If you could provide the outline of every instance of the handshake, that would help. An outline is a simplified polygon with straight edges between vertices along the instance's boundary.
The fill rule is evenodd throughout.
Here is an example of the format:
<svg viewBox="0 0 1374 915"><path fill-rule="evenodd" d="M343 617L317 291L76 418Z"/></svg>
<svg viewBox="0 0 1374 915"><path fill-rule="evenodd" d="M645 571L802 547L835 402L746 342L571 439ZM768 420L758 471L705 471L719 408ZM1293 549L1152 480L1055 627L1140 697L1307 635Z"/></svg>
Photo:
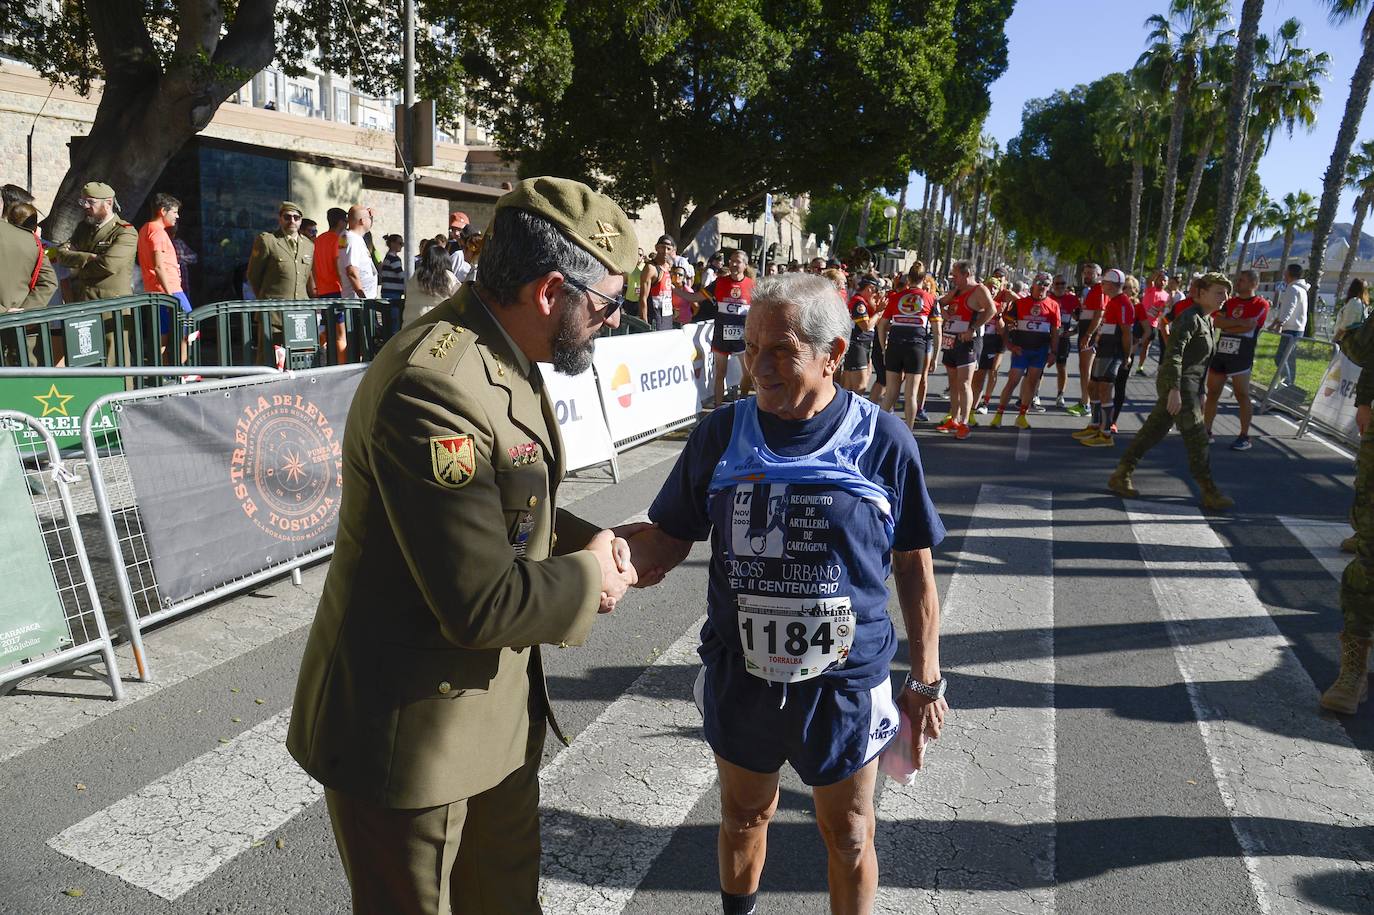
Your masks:
<svg viewBox="0 0 1374 915"><path fill-rule="evenodd" d="M602 587L599 612L609 614L630 587L648 587L661 581L667 571L685 556L690 544L665 536L657 526L647 522L634 522L598 532L585 547L599 560L602 576Z"/></svg>

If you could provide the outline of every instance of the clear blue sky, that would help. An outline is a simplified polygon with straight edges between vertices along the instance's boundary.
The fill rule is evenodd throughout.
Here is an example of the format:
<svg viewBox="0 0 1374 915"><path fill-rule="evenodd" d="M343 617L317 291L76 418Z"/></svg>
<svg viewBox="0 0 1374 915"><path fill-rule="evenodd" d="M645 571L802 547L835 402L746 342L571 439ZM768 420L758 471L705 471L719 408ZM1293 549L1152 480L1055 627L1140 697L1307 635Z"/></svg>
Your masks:
<svg viewBox="0 0 1374 915"><path fill-rule="evenodd" d="M1019 0L1008 23L1008 70L991 88L992 107L984 130L1003 146L1020 132L1021 111L1026 101L1052 94L1055 90L1089 82L1111 72L1127 69L1145 48L1145 18L1166 8L1166 0ZM1272 34L1283 20L1295 17L1305 25L1301 45L1331 54L1330 80L1323 88L1323 101L1312 133L1296 132L1291 139L1280 132L1259 165L1260 177L1267 191L1276 198L1289 191L1306 190L1319 199L1322 180L1349 93L1349 82L1360 53L1360 16L1338 28L1329 24L1325 5L1318 0L1266 0L1261 31ZM1374 138L1374 99L1367 107L1356 142ZM1353 192L1344 192L1336 221L1352 220ZM915 175L909 191L908 206L919 207L924 180ZM1232 17L1238 19L1242 2L1233 0Z"/></svg>

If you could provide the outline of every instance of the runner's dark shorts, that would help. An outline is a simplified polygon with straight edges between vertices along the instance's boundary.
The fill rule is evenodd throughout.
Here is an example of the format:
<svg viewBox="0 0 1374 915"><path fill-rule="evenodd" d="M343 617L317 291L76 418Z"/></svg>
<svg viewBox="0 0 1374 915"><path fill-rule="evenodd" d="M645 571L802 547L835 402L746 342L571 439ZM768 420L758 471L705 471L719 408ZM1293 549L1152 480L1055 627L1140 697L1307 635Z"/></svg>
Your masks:
<svg viewBox="0 0 1374 915"><path fill-rule="evenodd" d="M1054 353L1054 365L1066 365L1068 362L1073 338L1072 327L1067 325L1061 325L1061 329L1057 348Z"/></svg>
<svg viewBox="0 0 1374 915"><path fill-rule="evenodd" d="M850 688L821 678L783 685L767 682L746 672L742 656L726 652L700 669L694 689L696 704L703 717L705 737L714 752L726 761L756 773L772 774L789 762L806 786L817 787L835 784L849 778L874 759L898 733L899 716L887 678L870 688Z"/></svg>
<svg viewBox="0 0 1374 915"><path fill-rule="evenodd" d="M1088 342L1087 337L1088 331L1092 324L1092 318L1085 319L1080 318L1078 322L1076 335L1078 348L1080 353L1084 351L1085 346Z"/></svg>
<svg viewBox="0 0 1374 915"><path fill-rule="evenodd" d="M875 338L872 348L871 361L880 384L885 375L885 353L881 343Z"/></svg>
<svg viewBox="0 0 1374 915"><path fill-rule="evenodd" d="M1004 344L1001 335L996 333L983 334L982 347L978 362L978 368L985 371L992 369L1004 350Z"/></svg>
<svg viewBox="0 0 1374 915"><path fill-rule="evenodd" d="M914 336L899 340L889 334L888 347L885 353L886 372L921 374L928 368L933 350L933 339L923 336Z"/></svg>
<svg viewBox="0 0 1374 915"><path fill-rule="evenodd" d="M971 341L965 342L958 340L957 335L951 335L955 337L955 343L943 348L942 362L945 367L962 367L976 364L979 360L984 338L976 335Z"/></svg>
<svg viewBox="0 0 1374 915"><path fill-rule="evenodd" d="M1247 374L1252 370L1255 354L1255 342L1253 337L1242 341L1239 353L1227 354L1218 352L1213 356L1208 371L1228 377Z"/></svg>
<svg viewBox="0 0 1374 915"><path fill-rule="evenodd" d="M1092 380L1100 382L1114 382L1123 365L1123 361L1126 357L1121 350L1121 342L1119 338L1107 338L1099 337L1098 347L1091 371Z"/></svg>
<svg viewBox="0 0 1374 915"><path fill-rule="evenodd" d="M851 339L849 347L845 351L843 367L843 371L861 371L869 367L872 359L872 349L873 341L859 341Z"/></svg>

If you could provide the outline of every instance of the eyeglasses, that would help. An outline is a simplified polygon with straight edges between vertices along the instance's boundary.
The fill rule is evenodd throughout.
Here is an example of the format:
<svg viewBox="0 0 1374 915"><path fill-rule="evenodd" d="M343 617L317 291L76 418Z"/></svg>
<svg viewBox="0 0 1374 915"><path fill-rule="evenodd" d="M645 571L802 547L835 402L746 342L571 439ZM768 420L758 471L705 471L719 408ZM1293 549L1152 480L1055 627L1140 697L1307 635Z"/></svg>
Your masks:
<svg viewBox="0 0 1374 915"><path fill-rule="evenodd" d="M608 320L626 305L626 299L622 296L610 296L564 276L564 282L568 285L583 292L594 296L608 303L601 310L601 320Z"/></svg>
<svg viewBox="0 0 1374 915"><path fill-rule="evenodd" d="M280 215L288 220L293 221L301 221L303 218L301 214L287 212Z"/></svg>

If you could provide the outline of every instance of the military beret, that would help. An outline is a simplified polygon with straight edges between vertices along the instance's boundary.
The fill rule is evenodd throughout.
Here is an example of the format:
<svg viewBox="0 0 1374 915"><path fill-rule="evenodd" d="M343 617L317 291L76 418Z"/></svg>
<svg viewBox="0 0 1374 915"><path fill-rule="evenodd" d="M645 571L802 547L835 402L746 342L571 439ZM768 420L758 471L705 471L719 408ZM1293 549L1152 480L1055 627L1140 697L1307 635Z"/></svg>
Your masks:
<svg viewBox="0 0 1374 915"><path fill-rule="evenodd" d="M561 228L576 243L590 253L609 269L617 274L628 275L638 265L638 240L632 223L620 207L611 200L579 182L570 179L549 177L523 179L497 202L497 210L510 207L522 209L547 219Z"/></svg>
<svg viewBox="0 0 1374 915"><path fill-rule="evenodd" d="M110 199L116 196L113 188L109 185L103 182L97 182L93 181L85 184L82 189L82 193L86 197L94 199Z"/></svg>
<svg viewBox="0 0 1374 915"><path fill-rule="evenodd" d="M279 207L279 213L288 212L293 212L303 216L303 209L297 204L290 201L282 201Z"/></svg>
<svg viewBox="0 0 1374 915"><path fill-rule="evenodd" d="M1224 285L1228 291L1232 288L1232 282L1226 274L1217 271L1213 271L1204 274L1197 279L1199 283L1207 286L1216 285Z"/></svg>

